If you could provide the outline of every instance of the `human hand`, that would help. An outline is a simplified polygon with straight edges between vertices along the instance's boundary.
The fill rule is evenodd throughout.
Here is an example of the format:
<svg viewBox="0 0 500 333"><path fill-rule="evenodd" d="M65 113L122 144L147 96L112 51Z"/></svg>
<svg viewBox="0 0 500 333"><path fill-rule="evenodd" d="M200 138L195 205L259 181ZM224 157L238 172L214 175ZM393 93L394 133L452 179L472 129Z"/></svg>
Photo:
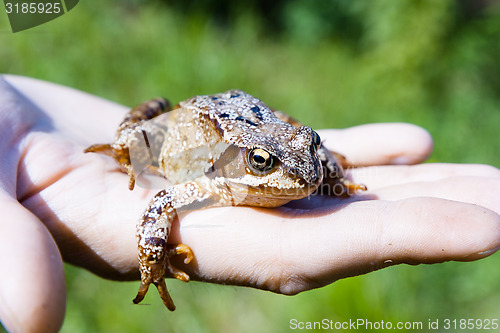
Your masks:
<svg viewBox="0 0 500 333"><path fill-rule="evenodd" d="M371 124L340 130L322 130L318 132L328 148L345 155L359 168L349 169L349 175L357 184L366 184L369 190L351 198L317 195L295 201L273 210L241 207L214 208L190 213L182 219L181 228L182 242L190 245L196 255L198 266L183 267L188 273L205 281L250 286L290 295L327 285L339 279L362 274L397 264L429 264L450 261L474 261L488 256L500 249L500 170L487 165L444 164L436 163L409 165L425 161L432 149L432 140L428 133L416 126L405 124ZM225 251L221 251L220 244L224 244Z"/></svg>
<svg viewBox="0 0 500 333"><path fill-rule="evenodd" d="M188 244L196 255L196 261L185 266L180 258L177 266L190 274L192 279L253 287L291 294L325 285L343 277L356 275L399 263L432 263L453 260L465 261L479 259L494 253L500 245L500 172L493 167L477 165L424 164L413 166L375 166L353 169L350 173L353 179L368 186L369 192L358 197L344 198L316 196L297 201L276 209L241 207L208 208L183 215L175 226L170 242ZM66 261L85 268L101 276L114 279L139 279L134 226L156 190L137 187L133 192L127 191L128 177L119 172L114 160L94 154L83 154L83 149L96 142L110 142L126 108L74 90L31 79L7 76L0 84L0 131L2 138L0 176L0 203L4 217L0 226L0 275L0 317L8 330L54 331L61 325L65 306L65 287L61 256ZM431 151L432 142L428 134L415 126L403 124L378 124L340 130L319 131L327 147L344 154L353 162L360 166L422 162Z"/></svg>

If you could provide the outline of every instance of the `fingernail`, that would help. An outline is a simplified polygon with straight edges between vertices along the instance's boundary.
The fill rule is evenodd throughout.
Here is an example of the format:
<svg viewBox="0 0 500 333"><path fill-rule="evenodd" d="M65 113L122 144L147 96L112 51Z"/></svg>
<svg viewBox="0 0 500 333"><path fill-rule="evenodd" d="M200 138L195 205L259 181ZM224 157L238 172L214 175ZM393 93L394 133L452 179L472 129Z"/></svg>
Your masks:
<svg viewBox="0 0 500 333"><path fill-rule="evenodd" d="M486 251L476 253L479 255L490 255L498 251L499 249L500 251L500 246L498 246L494 248Z"/></svg>

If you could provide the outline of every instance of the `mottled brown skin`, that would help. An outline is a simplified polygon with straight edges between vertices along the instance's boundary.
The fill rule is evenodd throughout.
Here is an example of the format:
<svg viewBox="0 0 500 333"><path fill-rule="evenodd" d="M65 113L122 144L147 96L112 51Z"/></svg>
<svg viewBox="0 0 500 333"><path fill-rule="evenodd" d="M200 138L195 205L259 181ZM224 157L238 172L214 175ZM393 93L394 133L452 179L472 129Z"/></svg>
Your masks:
<svg viewBox="0 0 500 333"><path fill-rule="evenodd" d="M177 255L186 255L185 264L195 258L189 247L183 244L173 245L167 244L172 224L181 209L195 209L208 206L241 206L277 207L290 201L306 197L321 186L326 187L328 193L335 195L348 195L367 188L362 185L356 185L345 179L342 164L344 157L325 149L317 133L281 112L272 110L261 101L243 91L231 90L221 94L206 96L196 96L173 107L164 99L156 99L141 104L130 111L119 127L114 143L93 145L84 151L104 153L114 158L129 175L129 188L133 190L136 177L142 172L152 172L167 178L173 185L155 195L138 224L137 231L141 284L134 303L142 301L151 283L156 286L165 305L172 311L176 309L167 290L164 279L167 273L182 281L189 281L189 276L171 265L169 259Z"/></svg>

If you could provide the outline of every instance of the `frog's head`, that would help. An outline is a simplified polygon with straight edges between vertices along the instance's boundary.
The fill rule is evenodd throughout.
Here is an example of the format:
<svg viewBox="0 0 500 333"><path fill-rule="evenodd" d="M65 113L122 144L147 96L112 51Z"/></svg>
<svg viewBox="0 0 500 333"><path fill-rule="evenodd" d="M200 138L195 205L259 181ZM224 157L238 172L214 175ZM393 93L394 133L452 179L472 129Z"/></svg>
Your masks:
<svg viewBox="0 0 500 333"><path fill-rule="evenodd" d="M323 171L317 151L321 143L319 135L307 126L295 127L277 118L273 111L258 99L241 91L233 90L210 98L215 112L209 113L214 115L212 120L219 132L223 141L232 147L224 155L219 175L224 175L219 178L221 185L230 188L233 195L239 194L238 203L243 204L250 204L256 206L277 206L292 200L306 197L319 187L323 177ZM229 161L228 156L232 156Z"/></svg>
<svg viewBox="0 0 500 333"><path fill-rule="evenodd" d="M280 128L275 136L270 136L267 144L243 148L246 174L244 178L249 186L248 193L250 201L263 196L264 202L275 199L286 201L302 198L307 196L317 189L323 178L323 172L317 151L321 143L320 136L309 127L304 126L297 128Z"/></svg>
<svg viewBox="0 0 500 333"><path fill-rule="evenodd" d="M280 128L280 131L272 131L277 135L267 135L263 141L250 146L240 146L232 145L233 153L228 155L236 156L224 166L224 186L228 187L236 204L250 204L256 206L278 206L295 199L299 199L307 196L317 189L323 179L323 172L317 151L321 142L318 134L308 127L304 126L299 128L290 127Z"/></svg>

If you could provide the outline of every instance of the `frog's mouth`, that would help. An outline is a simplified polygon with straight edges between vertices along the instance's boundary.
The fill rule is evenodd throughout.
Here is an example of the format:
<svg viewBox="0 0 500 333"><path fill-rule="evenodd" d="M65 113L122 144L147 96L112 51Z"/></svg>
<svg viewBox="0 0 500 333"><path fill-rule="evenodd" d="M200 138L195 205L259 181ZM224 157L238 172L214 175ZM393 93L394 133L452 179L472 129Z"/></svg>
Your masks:
<svg viewBox="0 0 500 333"><path fill-rule="evenodd" d="M317 189L317 186L306 185L301 188L293 188L281 189L273 187L262 186L256 187L249 187L249 194L254 195L261 196L270 198L285 199L291 200L300 199L306 197L312 193Z"/></svg>
<svg viewBox="0 0 500 333"><path fill-rule="evenodd" d="M243 177L239 179L219 179L219 186L224 186L227 193L229 193L238 204L245 204L249 202L255 202L256 198L260 200L267 200L271 202L278 201L282 202L282 204L292 200L300 199L306 197L315 191L318 187L319 183L311 185L300 179L289 180L288 182L284 181L279 182L269 179L266 181L252 177Z"/></svg>

